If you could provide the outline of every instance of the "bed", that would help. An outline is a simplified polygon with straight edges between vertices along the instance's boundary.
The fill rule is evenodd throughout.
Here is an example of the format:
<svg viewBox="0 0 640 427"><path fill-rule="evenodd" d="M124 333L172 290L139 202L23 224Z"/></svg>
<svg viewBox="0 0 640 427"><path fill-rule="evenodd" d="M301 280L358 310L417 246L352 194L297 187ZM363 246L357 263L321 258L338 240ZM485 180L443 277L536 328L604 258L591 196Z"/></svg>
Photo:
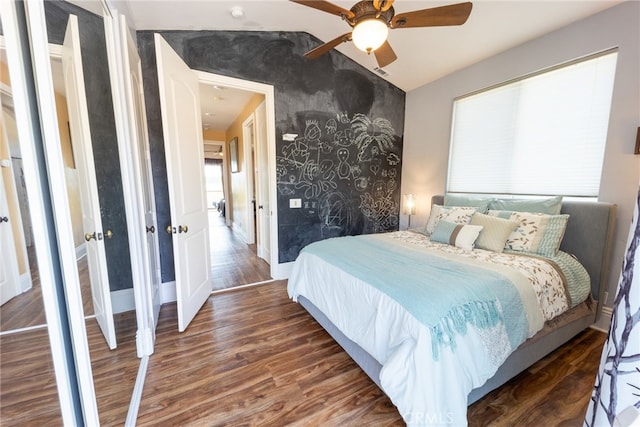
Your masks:
<svg viewBox="0 0 640 427"><path fill-rule="evenodd" d="M558 205L559 217L568 218L554 252L541 257L537 252L506 250L502 253L457 244L463 234L484 229L470 224L489 215L477 215L450 222L470 225L456 227L456 237L447 242L430 241L451 225L449 220L431 225L430 231L410 230L374 235L336 238L314 243L303 250L295 263L288 285L289 296L303 306L328 332L391 399L408 425L466 425L466 407L501 385L594 323L600 313L615 218L615 205L607 203L563 201ZM432 223L434 208L444 206L444 196L433 196ZM509 221L507 211L491 210L490 215ZM542 305L533 307L534 299ZM402 282L402 291L395 288Z"/></svg>

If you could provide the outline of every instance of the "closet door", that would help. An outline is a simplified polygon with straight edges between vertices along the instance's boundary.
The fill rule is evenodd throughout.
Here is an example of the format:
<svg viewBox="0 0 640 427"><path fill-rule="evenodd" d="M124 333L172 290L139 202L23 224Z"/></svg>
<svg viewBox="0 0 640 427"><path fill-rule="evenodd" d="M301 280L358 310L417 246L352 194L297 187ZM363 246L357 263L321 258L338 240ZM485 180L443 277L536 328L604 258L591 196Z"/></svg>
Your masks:
<svg viewBox="0 0 640 427"><path fill-rule="evenodd" d="M270 234L271 224L271 208L269 196L269 175L268 152L266 112L266 106L264 102L257 107L255 116L256 130L256 181L257 185L256 192L258 209L257 210L258 233L257 246L257 255L271 265L271 238Z"/></svg>
<svg viewBox="0 0 640 427"><path fill-rule="evenodd" d="M115 349L117 345L107 267L104 238L110 238L110 233L103 233L99 200L87 106L80 47L78 21L76 16L70 15L64 40L62 57L67 103L70 119L69 123L73 145L74 156L79 176L80 198L86 244L87 259L95 317L110 349Z"/></svg>
<svg viewBox="0 0 640 427"><path fill-rule="evenodd" d="M154 340L160 307L160 295L161 269L159 253L158 229L149 141L147 129L147 121L145 105L141 61L135 43L128 29L125 16L121 14L119 25L122 47L125 72L124 85L128 103L131 107L128 112L130 134L136 179L137 192L141 195L141 203L138 214L140 218L139 222L145 234L146 245L142 247L144 253L142 257L145 274L144 293L150 305L148 316L149 338Z"/></svg>

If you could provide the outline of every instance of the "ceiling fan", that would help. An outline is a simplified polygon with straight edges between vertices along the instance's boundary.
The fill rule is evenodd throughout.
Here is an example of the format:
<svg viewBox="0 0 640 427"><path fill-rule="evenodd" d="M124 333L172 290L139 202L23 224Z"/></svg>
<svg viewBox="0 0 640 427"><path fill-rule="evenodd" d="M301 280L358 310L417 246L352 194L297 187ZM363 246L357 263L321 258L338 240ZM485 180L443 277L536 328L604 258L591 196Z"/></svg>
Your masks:
<svg viewBox="0 0 640 427"><path fill-rule="evenodd" d="M408 12L396 15L393 6L394 0L361 0L348 10L324 0L289 0L296 3L339 16L351 26L353 30L319 46L308 52L304 56L311 59L319 57L344 42L353 41L358 48L368 53L373 52L380 67L385 67L397 59L396 55L387 40L388 30L393 29L440 26L463 25L469 17L472 7L472 3L468 2Z"/></svg>

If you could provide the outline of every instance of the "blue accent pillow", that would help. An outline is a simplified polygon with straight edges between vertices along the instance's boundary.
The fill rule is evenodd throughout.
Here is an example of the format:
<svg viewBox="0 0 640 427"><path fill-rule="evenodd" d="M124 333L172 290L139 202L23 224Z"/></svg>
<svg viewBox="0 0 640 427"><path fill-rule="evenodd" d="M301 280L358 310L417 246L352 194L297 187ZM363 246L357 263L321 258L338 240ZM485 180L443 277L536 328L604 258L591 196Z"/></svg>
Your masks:
<svg viewBox="0 0 640 427"><path fill-rule="evenodd" d="M478 225L458 224L444 220L440 220L436 226L434 231L431 235L431 240L437 242L447 244L468 250L472 250L475 242L479 235L479 234L483 227Z"/></svg>

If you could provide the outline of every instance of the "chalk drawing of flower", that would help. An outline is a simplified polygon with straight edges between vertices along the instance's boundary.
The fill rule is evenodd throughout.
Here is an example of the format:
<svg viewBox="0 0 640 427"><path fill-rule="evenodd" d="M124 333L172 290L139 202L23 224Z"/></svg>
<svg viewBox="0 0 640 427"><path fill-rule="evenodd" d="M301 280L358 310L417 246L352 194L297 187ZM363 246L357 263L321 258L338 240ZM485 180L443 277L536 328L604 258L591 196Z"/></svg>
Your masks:
<svg viewBox="0 0 640 427"><path fill-rule="evenodd" d="M371 159L370 147L377 147L381 153L386 153L386 150L392 148L394 144L394 136L395 132L389 120L382 118L377 118L373 120L363 114L357 113L351 121L351 127L355 135L354 143L359 147L358 161L367 161Z"/></svg>

